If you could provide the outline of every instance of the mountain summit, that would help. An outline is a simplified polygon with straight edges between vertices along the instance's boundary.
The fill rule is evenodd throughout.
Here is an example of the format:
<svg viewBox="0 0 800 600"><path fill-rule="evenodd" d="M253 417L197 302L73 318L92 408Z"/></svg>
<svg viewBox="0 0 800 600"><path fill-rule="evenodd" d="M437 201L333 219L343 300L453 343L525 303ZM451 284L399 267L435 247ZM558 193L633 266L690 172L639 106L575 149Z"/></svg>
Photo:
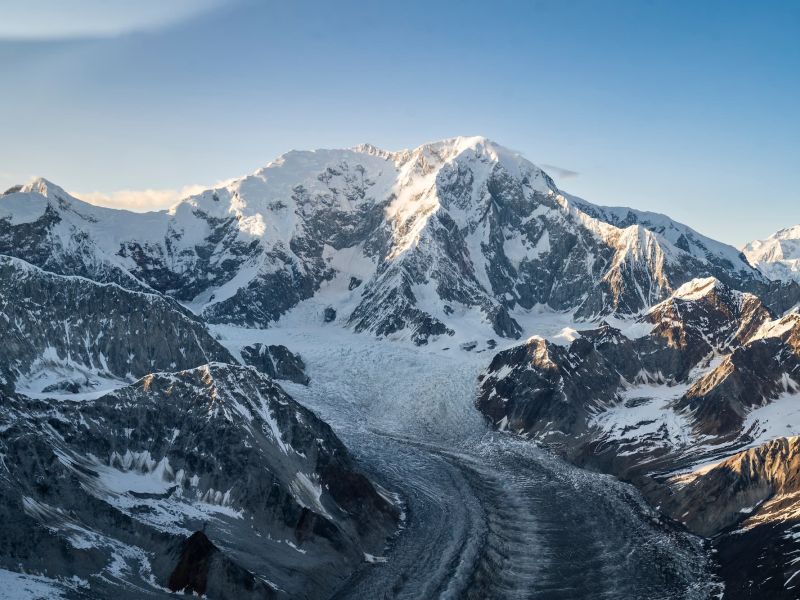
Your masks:
<svg viewBox="0 0 800 600"><path fill-rule="evenodd" d="M792 227L783 229L763 240L755 240L749 243L744 247L743 251L750 263L771 279L800 282L800 224Z"/></svg>
<svg viewBox="0 0 800 600"><path fill-rule="evenodd" d="M537 305L574 313L577 318L639 313L693 278L713 276L736 288L750 289L766 280L735 248L715 242L664 216L620 208L600 207L561 192L544 171L515 152L482 137L458 137L394 153L366 145L347 150L291 151L250 175L187 198L168 211L139 214L98 208L81 202L43 179L0 197L0 253L17 255L24 244L26 259L57 273L81 275L126 286L152 289L175 298L208 321L267 326L302 306L305 311L374 335L409 338L421 345L433 337L483 329L487 335L515 338L521 335L520 320Z"/></svg>

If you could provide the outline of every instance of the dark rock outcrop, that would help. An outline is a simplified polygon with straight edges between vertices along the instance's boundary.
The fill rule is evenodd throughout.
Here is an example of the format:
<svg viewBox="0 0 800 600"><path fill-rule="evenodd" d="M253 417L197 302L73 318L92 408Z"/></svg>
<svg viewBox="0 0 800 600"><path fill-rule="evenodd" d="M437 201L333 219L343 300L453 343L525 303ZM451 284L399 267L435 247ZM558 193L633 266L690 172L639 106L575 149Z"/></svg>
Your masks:
<svg viewBox="0 0 800 600"><path fill-rule="evenodd" d="M178 545L170 553L170 557L177 555L177 563L169 576L167 586L171 591L223 600L266 600L281 597L277 591L226 557L219 550L201 530L194 533Z"/></svg>
<svg viewBox="0 0 800 600"><path fill-rule="evenodd" d="M285 345L268 345L257 343L246 347L241 350L241 355L244 363L253 367L275 379L282 380L287 380L307 386L310 380L305 371L305 365L300 356L291 352Z"/></svg>

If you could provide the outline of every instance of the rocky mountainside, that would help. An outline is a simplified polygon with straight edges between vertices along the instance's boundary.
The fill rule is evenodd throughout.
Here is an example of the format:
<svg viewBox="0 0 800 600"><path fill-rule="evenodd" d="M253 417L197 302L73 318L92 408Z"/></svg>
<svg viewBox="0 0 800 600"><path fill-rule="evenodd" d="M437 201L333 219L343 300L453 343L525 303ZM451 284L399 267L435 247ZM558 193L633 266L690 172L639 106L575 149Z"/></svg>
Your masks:
<svg viewBox="0 0 800 600"><path fill-rule="evenodd" d="M602 412L625 405L630 398L631 414L642 411L641 397L660 394L670 396L669 410L688 424L693 435L726 439L744 434L741 429L748 410L764 404L795 387L794 380L800 380L797 312L776 320L756 296L733 290L714 278L690 281L638 318L637 326L630 337L605 322L599 328L582 330L567 344L534 337L525 344L497 353L483 377L477 405L497 426L531 434L561 433L573 436L590 432L603 419Z"/></svg>
<svg viewBox="0 0 800 600"><path fill-rule="evenodd" d="M59 590L77 597L163 598L170 590L192 592L218 598L323 598L369 556L378 555L400 522L396 500L360 473L347 450L324 422L292 400L271 378L308 383L301 358L282 345L253 345L236 358L211 335L203 321L170 297L142 284L127 285L129 277L109 262L90 274L104 281L49 271L18 258L0 255L0 457L0 495L3 499L0 569L40 574Z"/></svg>
<svg viewBox="0 0 800 600"><path fill-rule="evenodd" d="M212 361L235 362L230 353L211 336L202 322L171 299L158 294L131 290L114 283L100 283L78 276L64 276L45 271L22 260L5 256L0 256L0 355L0 386L8 392L18 388L29 393L86 393L119 382L131 381L154 371L187 369Z"/></svg>
<svg viewBox="0 0 800 600"><path fill-rule="evenodd" d="M657 498L665 511L692 529L715 539L714 544L719 555L723 574L728 584L727 596L734 598L797 598L800 583L797 579L799 572L795 558L800 550L800 518L797 501L800 490L800 437L793 437L775 439L753 448L740 452L721 462L695 472L677 476L670 480L666 493L659 494Z"/></svg>
<svg viewBox="0 0 800 600"><path fill-rule="evenodd" d="M57 273L79 275L136 289L144 286L179 300L208 321L267 327L310 297L330 308L327 318L379 336L405 337L424 344L429 338L478 327L488 335L515 338L521 334L520 315L539 305L573 311L581 318L612 314L635 314L667 296L692 277L713 276L738 289L768 286L766 279L733 248L707 238L663 216L624 209L601 208L562 193L543 171L516 153L483 138L456 138L401 152L387 152L365 145L354 149L288 153L252 175L186 199L168 211L140 215L90 206L43 179L10 191L0 198L0 253L13 255Z"/></svg>
<svg viewBox="0 0 800 600"><path fill-rule="evenodd" d="M751 264L758 269L767 277L774 280L792 281L800 283L800 224L792 227L781 230L764 240L755 240L749 243L743 248L743 252Z"/></svg>
<svg viewBox="0 0 800 600"><path fill-rule="evenodd" d="M95 597L145 598L163 596L167 590L205 593L214 598L321 597L364 558L364 551L379 554L386 538L397 526L398 512L391 499L357 471L348 452L326 424L291 399L267 377L250 368L214 363L190 370L148 375L135 383L95 399L72 402L16 396L2 396L0 453L4 456L1 483L3 534L0 538L0 566L41 573Z"/></svg>
<svg viewBox="0 0 800 600"><path fill-rule="evenodd" d="M793 312L776 318L756 296L731 289L714 278L690 281L625 327L625 331L607 324L575 332L573 340L548 340L538 337L498 353L481 378L477 406L495 427L528 436L554 448L578 464L606 471L633 481L660 510L700 535L714 538L714 546L727 557L721 563L721 574L727 583L726 598L754 598L769 590L769 597L795 598L796 584L789 585L796 572L789 559L797 550L794 532L800 528L796 486L797 438L778 437L798 430L797 405L800 386L800 314ZM695 471L703 462L713 465Z"/></svg>

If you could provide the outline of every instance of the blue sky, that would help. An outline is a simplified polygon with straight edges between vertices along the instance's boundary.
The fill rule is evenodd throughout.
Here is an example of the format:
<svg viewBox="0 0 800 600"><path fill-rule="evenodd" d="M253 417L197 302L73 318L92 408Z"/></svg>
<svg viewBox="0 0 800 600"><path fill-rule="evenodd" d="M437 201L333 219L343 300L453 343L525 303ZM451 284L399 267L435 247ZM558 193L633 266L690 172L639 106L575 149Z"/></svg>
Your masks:
<svg viewBox="0 0 800 600"><path fill-rule="evenodd" d="M207 185L252 171L290 148L349 147L364 142L395 150L454 135L485 135L550 168L561 188L599 204L625 205L663 212L711 236L737 245L800 220L800 2L567 1L351 2L223 0L72 0L0 1L0 140L0 188L40 174L72 191L136 207L168 202L186 186Z"/></svg>

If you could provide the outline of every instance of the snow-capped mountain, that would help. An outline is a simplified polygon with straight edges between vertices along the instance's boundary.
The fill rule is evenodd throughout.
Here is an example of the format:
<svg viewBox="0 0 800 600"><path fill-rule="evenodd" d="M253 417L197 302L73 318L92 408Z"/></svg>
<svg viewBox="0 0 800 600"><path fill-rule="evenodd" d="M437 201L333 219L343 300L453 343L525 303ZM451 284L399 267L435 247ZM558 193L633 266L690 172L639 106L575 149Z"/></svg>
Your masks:
<svg viewBox="0 0 800 600"><path fill-rule="evenodd" d="M794 281L800 283L800 224L780 231L763 240L756 240L749 243L742 250L751 264L769 278L775 280Z"/></svg>
<svg viewBox="0 0 800 600"><path fill-rule="evenodd" d="M491 472L483 462L506 452L490 445L516 435L554 450L570 461L632 481L661 514L714 541L727 596L735 599L778 580L791 598L789 558L795 550L796 442L777 439L799 434L800 344L800 285L775 271L792 270L795 233L779 233L744 254L659 214L595 205L560 191L548 175L519 154L482 137L461 137L392 153L366 144L350 150L291 151L252 174L185 199L168 210L141 214L92 206L42 178L0 195L0 517L0 570L34 572L73 596L158 597L181 590L219 598L327 597L347 579L364 598L389 591L403 597L421 559L432 569L422 597L459 596L453 581L465 582L473 596L513 595L518 577L562 588L527 565L497 574L496 548L530 547L529 530L541 529L529 513L538 470ZM399 497L376 484L386 476L410 490L411 508L430 510L428 523L407 523L416 536L434 529L454 506L440 503L450 493L465 512L422 553L401 534L395 550L406 557L380 571L392 585L373 584L363 565L383 565L387 541L406 519ZM733 568L743 542L729 529L741 526L755 549L782 539L779 558L749 555L743 568ZM440 477L451 486L438 493L424 477ZM461 542L470 536L489 541L486 551ZM509 480L525 483L503 498ZM320 409L337 433L306 407ZM368 459L364 476L353 455Z"/></svg>
<svg viewBox="0 0 800 600"><path fill-rule="evenodd" d="M269 326L308 298L328 309L327 318L379 336L405 337L424 344L429 338L476 326L487 334L516 339L523 331L519 319L538 304L574 312L579 317L638 313L693 277L714 276L735 287L752 288L766 283L736 249L713 241L661 215L598 207L560 192L544 172L518 154L483 138L454 138L401 152L386 152L367 145L348 150L290 152L249 176L184 200L169 211L141 215L89 206L42 179L0 197L0 250L61 274L76 274L135 288L144 286L175 298L209 321Z"/></svg>

